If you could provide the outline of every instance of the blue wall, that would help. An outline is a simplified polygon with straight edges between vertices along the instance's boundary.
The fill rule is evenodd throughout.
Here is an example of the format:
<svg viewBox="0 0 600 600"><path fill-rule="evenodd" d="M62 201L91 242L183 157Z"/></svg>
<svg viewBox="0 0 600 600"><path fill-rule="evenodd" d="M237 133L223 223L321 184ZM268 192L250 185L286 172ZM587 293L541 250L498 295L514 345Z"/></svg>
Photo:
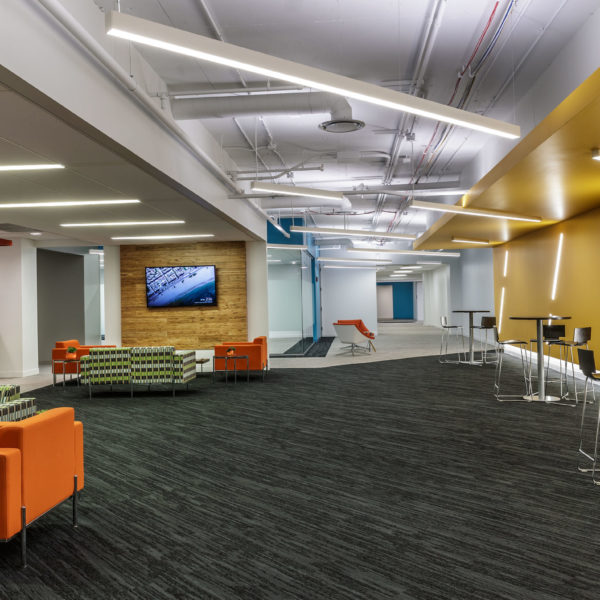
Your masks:
<svg viewBox="0 0 600 600"><path fill-rule="evenodd" d="M304 234L297 232L290 232L289 229L291 225L301 226L304 225L304 218L298 218L293 219L289 218L282 218L279 222L280 226L290 234L290 238L287 238L269 222L267 222L267 243L272 244L279 244L300 245L304 244Z"/></svg>
<svg viewBox="0 0 600 600"><path fill-rule="evenodd" d="M378 286L385 285L393 286L393 319L414 319L414 297L413 282L383 282L377 284Z"/></svg>

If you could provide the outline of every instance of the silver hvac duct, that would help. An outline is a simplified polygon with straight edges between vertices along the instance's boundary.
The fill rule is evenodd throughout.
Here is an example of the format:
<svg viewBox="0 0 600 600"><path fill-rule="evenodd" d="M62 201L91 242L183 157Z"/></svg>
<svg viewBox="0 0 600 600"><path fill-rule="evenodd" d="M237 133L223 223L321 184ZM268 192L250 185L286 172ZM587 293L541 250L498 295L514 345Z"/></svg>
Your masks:
<svg viewBox="0 0 600 600"><path fill-rule="evenodd" d="M324 92L293 94L278 94L206 98L196 98L174 99L170 102L174 118L181 120L258 115L293 115L330 113L331 120L319 126L324 130L334 132L345 132L357 130L364 126L364 122L353 119L351 107L344 97Z"/></svg>

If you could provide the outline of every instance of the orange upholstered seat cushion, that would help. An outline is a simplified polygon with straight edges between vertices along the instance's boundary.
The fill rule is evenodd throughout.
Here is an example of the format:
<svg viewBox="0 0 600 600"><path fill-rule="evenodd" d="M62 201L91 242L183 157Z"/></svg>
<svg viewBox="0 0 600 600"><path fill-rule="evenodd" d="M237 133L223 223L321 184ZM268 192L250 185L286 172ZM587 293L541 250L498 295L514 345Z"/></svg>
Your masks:
<svg viewBox="0 0 600 600"><path fill-rule="evenodd" d="M6 539L20 531L20 507L25 506L27 523L32 521L72 495L74 484L74 476L78 475L78 489L83 488L83 428L81 423L74 421L74 409L65 407L54 409L22 421L2 424L0 428L0 519L0 539Z"/></svg>

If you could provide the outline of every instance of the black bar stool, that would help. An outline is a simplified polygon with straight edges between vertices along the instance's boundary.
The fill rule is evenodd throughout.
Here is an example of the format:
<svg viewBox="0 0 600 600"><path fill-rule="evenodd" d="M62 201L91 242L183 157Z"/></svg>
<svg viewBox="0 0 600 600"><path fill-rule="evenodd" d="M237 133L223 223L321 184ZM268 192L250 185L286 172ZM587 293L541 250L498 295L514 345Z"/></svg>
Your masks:
<svg viewBox="0 0 600 600"><path fill-rule="evenodd" d="M527 341L523 340L500 340L497 328L495 325L493 329L497 350L496 350L498 357L496 364L495 378L494 383L494 393L497 400L500 401L510 400L517 401L523 400L523 396L531 395L531 379L527 376L530 372L530 368L527 363ZM505 345L519 346L522 364L524 384L524 394L500 394L500 383Z"/></svg>
<svg viewBox="0 0 600 600"><path fill-rule="evenodd" d="M442 329L442 336L439 360L440 363L458 363L463 360L462 356L465 355L463 329L461 325L448 325L447 316L441 316L440 321ZM451 361L443 357L447 356L448 350L448 344L451 333L456 337L457 347L458 348L459 336L462 347L462 353L457 348L457 353L458 361ZM445 341L445 350L443 353L444 343Z"/></svg>
<svg viewBox="0 0 600 600"><path fill-rule="evenodd" d="M488 335L488 331L493 331L494 327L496 327L496 317L492 316L481 316L481 324L478 326L474 326L473 329L478 329L485 332L485 341L480 339L482 358L482 363L486 364L490 362L493 363L497 363L499 359L497 352L496 357L492 362L487 360ZM497 343L494 348L497 349ZM491 337L494 337L493 333Z"/></svg>
<svg viewBox="0 0 600 600"><path fill-rule="evenodd" d="M570 349L572 379L576 403L578 403L578 392L575 374L574 357L574 348L584 347L589 350L588 342L591 340L591 327L584 327L582 328L574 328L573 336L573 340L566 340L561 342L561 345L565 347L565 374L568 374L568 366L567 362L568 358L568 353Z"/></svg>
<svg viewBox="0 0 600 600"><path fill-rule="evenodd" d="M600 381L600 374L596 374L594 355L593 351L579 348L578 352L579 366L584 375L586 376L580 430L579 455L584 457L592 462L592 467L582 467L580 460L577 468L582 472L591 472L593 483L600 486L600 480L597 480L595 476L598 456L598 442L600 426L600 403L598 403L598 415L595 433L594 450L592 455L583 449L583 444L585 417L587 401L588 383L591 379L592 385L592 395L595 402L595 398L594 381Z"/></svg>

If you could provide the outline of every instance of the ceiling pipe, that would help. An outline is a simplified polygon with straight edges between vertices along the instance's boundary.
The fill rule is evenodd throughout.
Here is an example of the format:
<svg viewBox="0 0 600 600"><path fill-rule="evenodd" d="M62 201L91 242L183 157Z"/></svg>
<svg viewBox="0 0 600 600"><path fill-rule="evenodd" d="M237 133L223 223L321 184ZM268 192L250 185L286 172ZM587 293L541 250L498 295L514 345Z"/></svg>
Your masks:
<svg viewBox="0 0 600 600"><path fill-rule="evenodd" d="M353 120L351 107L344 97L324 92L309 93L264 95L254 96L239 96L215 98L196 98L174 99L172 103L172 110L174 117L178 120L260 115L318 114L331 113L331 120Z"/></svg>
<svg viewBox="0 0 600 600"><path fill-rule="evenodd" d="M189 152L221 183L226 187L229 192L239 193L240 191L224 170L201 148L192 139L168 114L159 108L145 91L138 86L136 81L76 19L68 12L59 0L37 0L41 5L67 30L132 94L153 117L181 142L185 145Z"/></svg>
<svg viewBox="0 0 600 600"><path fill-rule="evenodd" d="M439 31L446 5L447 0L435 0L435 4L430 14L425 33L420 46L412 81L424 81L434 45ZM409 118L409 114L403 114L393 140L390 154L392 158L388 164L383 180L385 186L392 181L400 159L402 143L405 138L405 132ZM377 227L382 214L385 201L385 193L381 193L377 198L376 207L376 212L372 220L373 226ZM415 96L419 90L415 83L410 89L408 93ZM414 127L415 117L413 117L412 124L409 131Z"/></svg>
<svg viewBox="0 0 600 600"><path fill-rule="evenodd" d="M366 187L359 189L348 189L338 190L346 196L358 196L379 194L383 193L390 194L408 196L414 194L423 196L428 191L434 192L447 191L450 195L454 190L452 188L459 185L459 180L417 184L394 184L387 186L382 186ZM234 199L254 199L271 198L276 195L272 193L247 193L249 194L230 195L229 198Z"/></svg>

